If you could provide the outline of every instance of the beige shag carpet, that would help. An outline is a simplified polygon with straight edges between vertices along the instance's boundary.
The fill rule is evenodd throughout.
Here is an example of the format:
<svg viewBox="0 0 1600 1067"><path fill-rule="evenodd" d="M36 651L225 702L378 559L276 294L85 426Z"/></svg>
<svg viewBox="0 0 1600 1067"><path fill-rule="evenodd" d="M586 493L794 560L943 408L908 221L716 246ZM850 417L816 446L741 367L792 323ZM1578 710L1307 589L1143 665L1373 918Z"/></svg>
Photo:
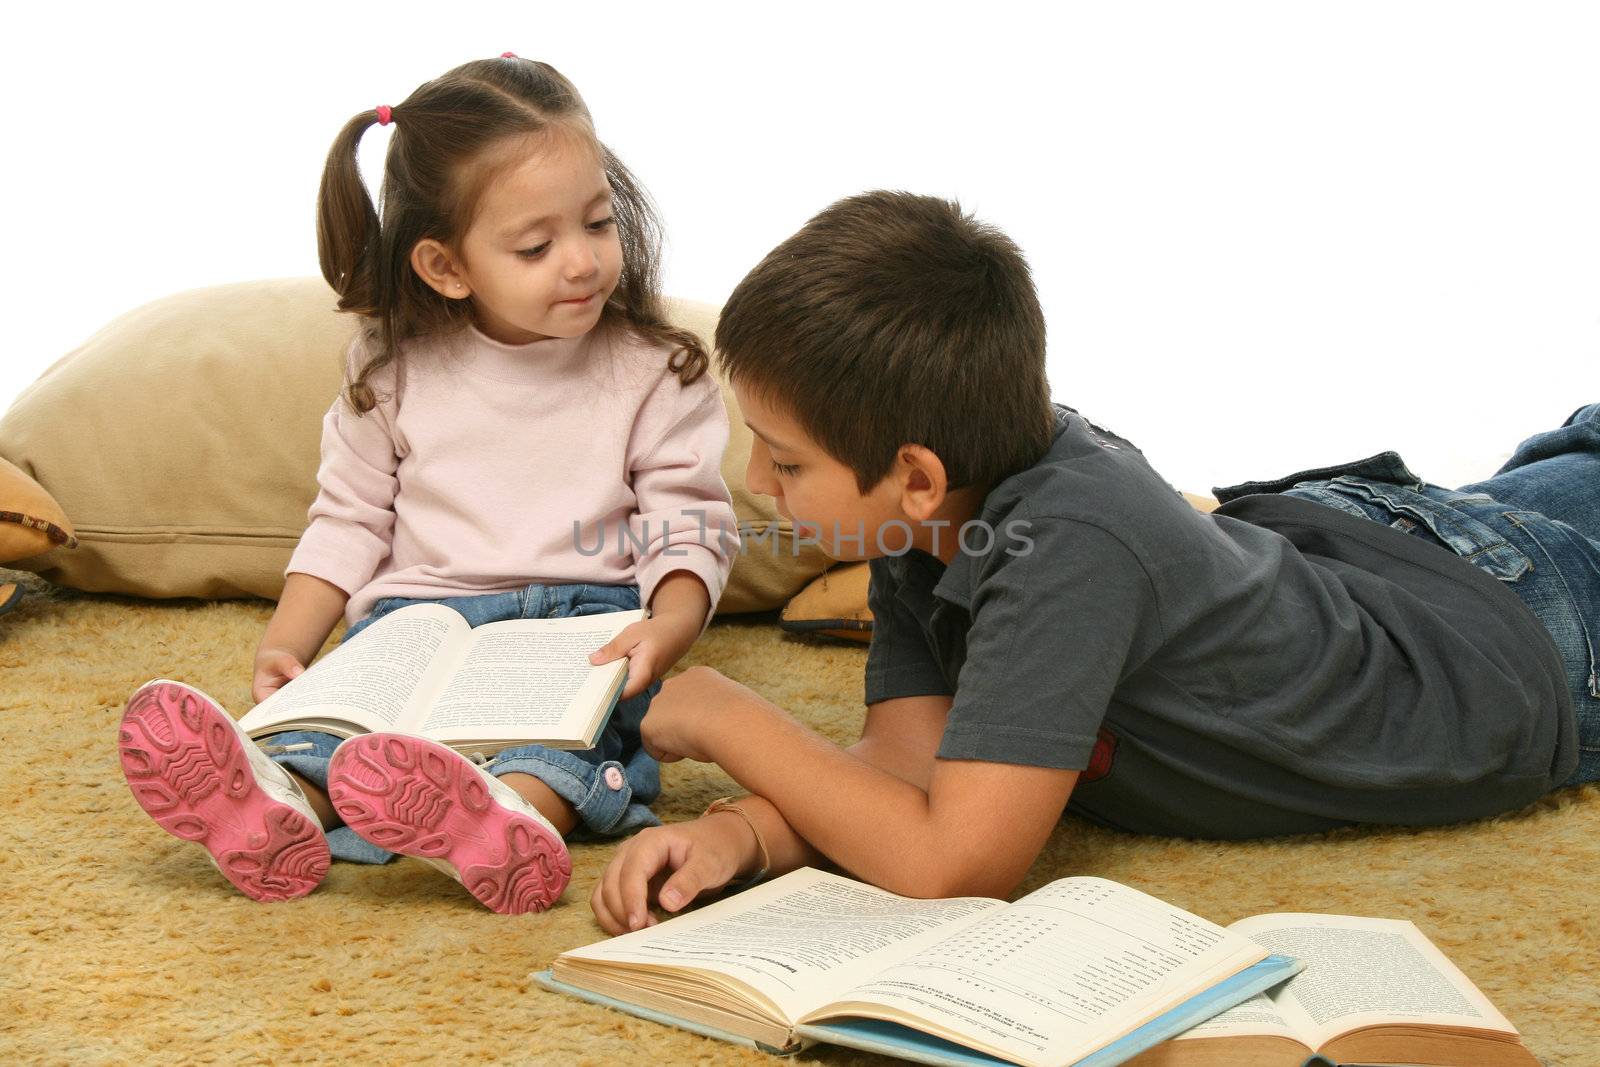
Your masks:
<svg viewBox="0 0 1600 1067"><path fill-rule="evenodd" d="M53 591L28 575L0 574L26 584L29 598L0 621L0 789L6 816L0 875L0 1064L349 1063L762 1064L770 1058L543 992L526 978L560 951L600 937L585 901L612 848L594 844L574 847L575 875L562 903L544 915L506 918L485 911L459 886L418 861L403 859L381 869L337 863L316 893L297 901L262 906L234 893L196 846L165 835L134 804L119 771L114 737L125 698L140 683L159 675L190 681L242 713L249 704L249 662L273 606L265 602L154 602ZM1222 923L1267 910L1324 911L1410 918L1506 1012L1544 1063L1588 1067L1600 1057L1600 788L1557 793L1516 815L1449 829L1360 831L1242 844L1137 838L1065 820L1022 889L1073 872L1124 881ZM685 663L707 663L762 692L840 741L853 740L861 718L862 647L795 640L764 619L715 623ZM668 768L658 812L667 821L689 818L731 784L714 768L682 763ZM812 1050L801 1062L888 1062L835 1050Z"/></svg>

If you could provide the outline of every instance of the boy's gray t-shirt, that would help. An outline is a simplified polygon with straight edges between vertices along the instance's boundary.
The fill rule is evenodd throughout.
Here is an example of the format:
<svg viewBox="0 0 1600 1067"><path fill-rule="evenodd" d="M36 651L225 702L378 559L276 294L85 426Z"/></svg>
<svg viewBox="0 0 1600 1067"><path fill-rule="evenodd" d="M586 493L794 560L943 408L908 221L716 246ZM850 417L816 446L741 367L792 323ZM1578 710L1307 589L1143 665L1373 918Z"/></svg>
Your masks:
<svg viewBox="0 0 1600 1067"><path fill-rule="evenodd" d="M938 756L1082 770L1068 808L1104 824L1138 832L1229 838L1303 832L1352 823L1440 824L1496 814L1527 804L1567 778L1577 758L1572 704L1555 644L1513 591L1444 549L1363 518L1288 496L1248 496L1209 516L1190 507L1128 443L1058 406L1056 438L1045 458L991 490L974 526L948 567L921 550L872 560L869 598L875 621L866 670L866 703L910 695L948 694L954 698Z"/></svg>

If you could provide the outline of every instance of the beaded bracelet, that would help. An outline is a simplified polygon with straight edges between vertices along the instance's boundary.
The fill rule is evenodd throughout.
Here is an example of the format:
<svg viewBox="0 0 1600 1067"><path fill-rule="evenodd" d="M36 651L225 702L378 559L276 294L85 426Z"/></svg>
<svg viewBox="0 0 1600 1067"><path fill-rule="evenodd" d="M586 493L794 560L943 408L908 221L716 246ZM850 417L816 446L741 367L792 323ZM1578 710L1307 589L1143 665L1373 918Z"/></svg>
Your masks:
<svg viewBox="0 0 1600 1067"><path fill-rule="evenodd" d="M726 796L713 801L702 814L702 818L711 814L724 811L733 812L742 818L755 836L760 854L761 866L755 874L745 880L726 887L734 890L743 889L763 879L770 869L770 857L765 841L750 815L736 803L744 797Z"/></svg>

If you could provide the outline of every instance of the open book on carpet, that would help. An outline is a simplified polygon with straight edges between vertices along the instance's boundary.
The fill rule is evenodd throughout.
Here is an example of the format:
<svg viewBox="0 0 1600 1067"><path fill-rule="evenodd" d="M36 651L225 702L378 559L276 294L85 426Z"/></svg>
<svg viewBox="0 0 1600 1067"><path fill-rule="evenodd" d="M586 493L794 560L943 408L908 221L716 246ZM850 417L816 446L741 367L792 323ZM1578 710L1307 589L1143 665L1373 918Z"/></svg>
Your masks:
<svg viewBox="0 0 1600 1067"><path fill-rule="evenodd" d="M1300 964L1137 890L1099 878L1062 878L1012 903L984 898L908 899L837 875L806 868L644 930L560 954L550 970L534 976L542 985L673 1025L777 1052L795 1051L815 1041L845 1045L930 1063L1105 1067L1125 1059L1289 977Z"/></svg>

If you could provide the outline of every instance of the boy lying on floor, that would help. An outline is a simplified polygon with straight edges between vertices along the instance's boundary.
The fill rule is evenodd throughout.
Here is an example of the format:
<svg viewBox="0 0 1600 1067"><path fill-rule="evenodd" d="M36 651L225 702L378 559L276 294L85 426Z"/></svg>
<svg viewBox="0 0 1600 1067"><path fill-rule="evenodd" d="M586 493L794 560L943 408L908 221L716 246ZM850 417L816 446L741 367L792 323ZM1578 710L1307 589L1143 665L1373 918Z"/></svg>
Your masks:
<svg viewBox="0 0 1600 1067"><path fill-rule="evenodd" d="M865 673L866 726L858 743L839 749L745 687L701 666L666 681L643 723L644 745L659 758L716 761L750 794L690 822L645 830L621 846L590 898L600 925L613 934L650 924L652 896L669 912L732 882L826 861L902 895L1007 895L1023 877L1065 809L1108 826L1144 833L1233 838L1301 833L1356 823L1441 824L1511 811L1560 786L1600 779L1600 685L1594 668L1600 608L1600 403L1524 443L1495 477L1454 491L1420 481L1394 454L1221 491L1215 514L1192 510L1128 442L1049 400L1042 315L1021 253L1004 235L939 199L876 191L833 204L772 252L738 285L721 314L716 347L756 441L746 478L838 559L870 559L874 630Z"/></svg>

